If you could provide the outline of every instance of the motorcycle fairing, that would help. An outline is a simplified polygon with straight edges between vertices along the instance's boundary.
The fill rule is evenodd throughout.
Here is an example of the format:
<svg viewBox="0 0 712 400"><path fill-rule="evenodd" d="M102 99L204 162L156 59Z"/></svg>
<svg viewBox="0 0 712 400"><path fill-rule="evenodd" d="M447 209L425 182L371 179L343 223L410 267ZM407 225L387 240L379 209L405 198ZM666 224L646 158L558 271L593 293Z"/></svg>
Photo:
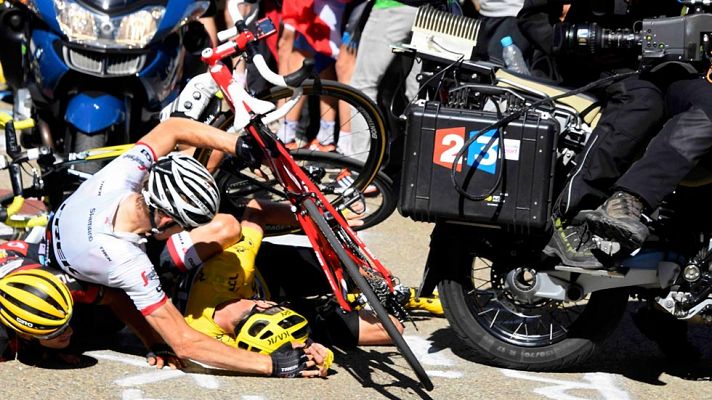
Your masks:
<svg viewBox="0 0 712 400"><path fill-rule="evenodd" d="M80 131L89 135L96 134L113 125L123 122L126 116L126 111L124 103L120 100L110 95L102 93L95 94L89 93L81 93L70 99L65 115L65 121L72 125Z"/></svg>
<svg viewBox="0 0 712 400"><path fill-rule="evenodd" d="M43 94L49 97L53 97L53 93L62 77L69 71L69 69L60 55L55 50L55 43L60 39L57 35L51 32L39 29L34 29L32 33L30 44L30 53L31 63L35 64L35 71L40 70L35 75L35 79L43 91Z"/></svg>
<svg viewBox="0 0 712 400"><path fill-rule="evenodd" d="M126 11L134 8L133 6L137 3L142 2L142 0L80 0L81 3L84 3L95 10L103 11L110 14L116 12ZM165 3L165 1L154 1L153 4L161 4Z"/></svg>
<svg viewBox="0 0 712 400"><path fill-rule="evenodd" d="M170 0L166 2L165 13L159 24L153 40L161 40L166 35L172 32L182 21L191 17L202 15L209 7L209 1L181 0Z"/></svg>
<svg viewBox="0 0 712 400"><path fill-rule="evenodd" d="M35 0L36 5L36 9L40 16L43 21L55 32L62 32L62 31L57 20L57 16L55 10L54 4L54 0Z"/></svg>
<svg viewBox="0 0 712 400"><path fill-rule="evenodd" d="M151 109L160 109L167 103L167 99L171 100L175 98L179 89L178 80L182 73L183 61L185 54L185 50L179 43L175 43L170 40L164 43L155 50L153 59L137 74L146 92L146 96L148 101L147 107Z"/></svg>

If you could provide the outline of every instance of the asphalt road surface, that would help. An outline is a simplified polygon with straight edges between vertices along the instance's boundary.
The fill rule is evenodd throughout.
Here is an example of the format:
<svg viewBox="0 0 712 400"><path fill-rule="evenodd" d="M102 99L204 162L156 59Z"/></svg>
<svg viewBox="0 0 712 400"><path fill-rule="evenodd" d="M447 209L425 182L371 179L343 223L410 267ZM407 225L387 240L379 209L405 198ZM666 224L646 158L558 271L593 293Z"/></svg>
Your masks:
<svg viewBox="0 0 712 400"><path fill-rule="evenodd" d="M405 360L391 347L367 347L345 353L337 350L336 361L327 379L283 379L235 376L195 367L188 371L156 370L146 365L143 357L137 355L134 337L122 333L97 344L96 349L85 353L81 368L38 368L11 361L0 364L0 399L163 399L167 400L230 399L256 400L261 399L408 399L412 398L455 399L543 399L566 400L593 399L617 400L634 399L704 399L712 397L710 360L712 352L707 344L707 327L693 327L692 337L704 353L703 363L670 366L655 346L638 332L627 314L621 326L590 361L573 371L565 373L538 373L507 370L475 363L443 318L418 317L417 331L411 324L404 335L436 385L432 393L421 390ZM395 214L384 223L361 234L376 255L407 284L417 285L427 253L429 234L433 225L413 222Z"/></svg>

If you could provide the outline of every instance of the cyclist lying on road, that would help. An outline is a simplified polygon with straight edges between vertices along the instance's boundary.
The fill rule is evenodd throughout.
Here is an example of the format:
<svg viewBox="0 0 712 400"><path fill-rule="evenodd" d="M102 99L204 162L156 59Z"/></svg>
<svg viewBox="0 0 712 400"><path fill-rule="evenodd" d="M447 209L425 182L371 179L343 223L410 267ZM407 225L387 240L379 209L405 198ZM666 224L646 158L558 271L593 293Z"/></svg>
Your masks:
<svg viewBox="0 0 712 400"><path fill-rule="evenodd" d="M270 263L260 263L256 269L255 259L262 244L263 226L272 225L286 226L297 225L297 220L288 205L251 199L246 206L241 221L242 239L218 255L209 259L196 272L184 293L188 292L185 319L191 327L232 346L253 349L267 353L279 347L274 343L258 339L253 331L254 323L244 323L256 310L261 313L276 303L262 301L270 298L268 287L287 286L287 293L297 295L287 298L300 308L295 311L308 316L311 330L310 337L320 341L327 340L332 344L352 346L359 345L390 345L390 338L375 316L365 310L347 313L337 309L336 302L327 300L316 303L303 302L293 288L299 287L311 294L324 295L331 292L320 266L315 268L300 256L281 258L275 254L267 254ZM407 305L440 313L439 300L417 300L406 297ZM279 279L277 276L290 273L303 279ZM401 333L404 327L395 317L390 316ZM272 279L262 279L261 271L276 276ZM171 261L184 265L185 261L179 258ZM287 335L284 328L274 327L281 333ZM275 330L270 337L280 336ZM281 318L277 316L266 318L272 320ZM411 291L405 287L407 297ZM280 292L272 289L275 294Z"/></svg>
<svg viewBox="0 0 712 400"><path fill-rule="evenodd" d="M168 347L150 327L123 291L79 281L59 270L42 264L38 261L45 258L43 245L14 241L0 244L0 323L0 359L18 358L25 363L35 365L47 359L55 359L68 364L77 364L80 360L77 354L77 346L70 347L74 329L78 327L87 336L114 332L122 327L113 315L119 316L137 335L149 351L147 356L149 364L163 367L165 360L155 354ZM108 307L114 314L107 316L101 305Z"/></svg>
<svg viewBox="0 0 712 400"><path fill-rule="evenodd" d="M234 217L223 214L216 216L219 199L218 189L210 173L200 164L190 157L177 154L168 155L178 144L217 150L231 154L238 152L240 141L230 134L189 119L170 118L160 124L140 140L135 147L113 161L79 187L58 209L48 228L51 235L49 248L50 258L67 273L78 279L125 291L150 324L181 359L189 359L215 367L251 374L291 376L295 366L304 363L309 370L302 371L301 376L319 376L327 372L321 367L326 348L318 344L295 344L295 348L283 349L269 356L227 346L189 327L180 313L165 294L153 265L145 253L144 242L149 235L162 240L184 229L191 230L181 238L191 241L184 247L193 249L195 258L208 258L205 254L215 254L239 239L239 225Z"/></svg>

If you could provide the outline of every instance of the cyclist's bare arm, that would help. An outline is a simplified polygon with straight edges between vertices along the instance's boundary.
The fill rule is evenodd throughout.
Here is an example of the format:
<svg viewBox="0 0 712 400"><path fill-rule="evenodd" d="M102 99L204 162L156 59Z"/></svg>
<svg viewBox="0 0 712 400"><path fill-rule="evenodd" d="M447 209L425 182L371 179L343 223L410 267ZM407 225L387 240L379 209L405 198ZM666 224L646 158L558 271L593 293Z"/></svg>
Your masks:
<svg viewBox="0 0 712 400"><path fill-rule="evenodd" d="M235 144L237 137L213 127L187 118L179 118L173 117L166 120L158 125L142 138L139 141L149 146L154 151L156 156L160 157L169 153L175 149L177 145L185 145L202 148L207 148L221 151L230 154L235 154Z"/></svg>
<svg viewBox="0 0 712 400"><path fill-rule="evenodd" d="M243 227L250 227L262 232L265 225L298 226L298 222L290 204L261 200L251 199L246 206L241 222Z"/></svg>
<svg viewBox="0 0 712 400"><path fill-rule="evenodd" d="M193 329L188 326L180 313L170 301L165 303L145 318L149 323L166 341L180 359L191 359L211 366L250 374L265 375L270 375L272 371L272 365L270 356L230 347Z"/></svg>
<svg viewBox="0 0 712 400"><path fill-rule="evenodd" d="M149 323L165 340L179 358L193 360L210 366L248 374L265 375L269 376L272 372L272 361L270 356L228 346L189 327L180 313L171 302L167 302L146 317ZM308 370L301 371L301 376L306 377L319 376L324 372L313 368L316 364L314 360L320 361L318 357L307 352L308 361L307 366Z"/></svg>

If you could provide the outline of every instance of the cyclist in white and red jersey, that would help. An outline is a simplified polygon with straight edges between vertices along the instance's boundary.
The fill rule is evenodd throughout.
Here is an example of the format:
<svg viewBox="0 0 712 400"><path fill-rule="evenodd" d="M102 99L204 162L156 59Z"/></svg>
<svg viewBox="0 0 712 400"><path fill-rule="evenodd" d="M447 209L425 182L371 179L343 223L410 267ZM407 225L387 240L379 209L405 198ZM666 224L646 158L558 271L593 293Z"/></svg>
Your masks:
<svg viewBox="0 0 712 400"><path fill-rule="evenodd" d="M82 349L76 342L70 349L70 343L75 329L79 328L81 337L89 337L114 332L123 327L112 315L106 315L106 311L117 316L136 333L148 350L147 362L160 368L173 361L167 356L165 343L150 327L123 291L77 280L65 272L46 264L46 243L28 243L21 241L11 241L0 244L0 282L5 282L4 278L19 272L39 270L54 275L61 284L66 286L74 303L74 311L78 310L79 318L75 318L76 312L69 311L72 321L67 320L65 324L51 333L37 334L15 329L8 329L0 323L0 360L17 357L22 361L33 365L46 361L58 361L74 365L80 363L78 355ZM32 330L46 316L36 303L22 305L14 303L31 314L19 318L33 318L34 314L40 319L31 321ZM42 288L32 287L33 280L24 281L23 290L31 294L42 293ZM10 301L13 295L5 294L0 288L0 303ZM0 304L0 314L4 312L7 318L9 310L3 310ZM15 297L21 295L21 291L13 293ZM17 297L14 301L28 301ZM0 322L8 322L1 317ZM108 306L104 309L97 306Z"/></svg>
<svg viewBox="0 0 712 400"><path fill-rule="evenodd" d="M219 202L219 195L213 178L205 168L190 157L171 152L179 145L213 149L235 155L242 143L235 136L187 118L169 118L143 137L135 147L110 163L86 182L60 206L49 224L50 255L54 263L73 276L81 280L124 290L151 325L181 359L190 359L212 366L246 373L290 377L324 375L327 369L320 367L327 350L319 344L282 350L266 356L227 346L190 328L163 291L154 267L145 252L144 242L147 236L165 238L184 229L191 231L182 235L183 248L197 249L197 257L208 257L240 239L240 227L234 217L227 215L215 215Z"/></svg>

